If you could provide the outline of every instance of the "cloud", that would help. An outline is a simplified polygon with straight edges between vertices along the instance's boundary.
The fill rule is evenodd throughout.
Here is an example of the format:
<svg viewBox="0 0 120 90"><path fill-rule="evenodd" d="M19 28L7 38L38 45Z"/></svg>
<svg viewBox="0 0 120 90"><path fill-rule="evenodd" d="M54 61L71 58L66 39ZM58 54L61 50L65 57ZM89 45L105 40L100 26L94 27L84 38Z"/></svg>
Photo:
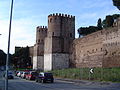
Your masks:
<svg viewBox="0 0 120 90"><path fill-rule="evenodd" d="M11 35L11 53L14 53L14 47L17 46L21 46L34 45L35 41L35 32L36 32L35 28L33 24L34 22L29 20L25 20L21 19L22 20L16 20L12 22ZM5 52L7 51L7 47L8 35L9 29L8 31L9 24L7 20L4 20L0 21L0 27L1 25L0 29L1 31L0 33L2 34L0 38L0 39L2 42L0 46L0 48L2 48Z"/></svg>
<svg viewBox="0 0 120 90"><path fill-rule="evenodd" d="M84 0L48 0L15 0L14 3L13 20L12 24L11 39L11 47L10 52L13 53L14 51L14 47L17 46L31 46L35 44L36 32L36 27L39 25L47 25L47 16L50 14L58 12L64 13L71 14L76 16L76 31L79 27L83 26L96 25L98 18L100 18L104 19L106 15L117 13L119 13L119 9L118 11L117 8L112 5L112 0L86 0L88 1ZM6 53L7 49L8 34L9 20L10 0L0 0L1 5L0 6L0 33L2 34L0 37L1 42L0 45L0 49L3 49ZM76 36L78 36L77 34L77 30L76 32Z"/></svg>

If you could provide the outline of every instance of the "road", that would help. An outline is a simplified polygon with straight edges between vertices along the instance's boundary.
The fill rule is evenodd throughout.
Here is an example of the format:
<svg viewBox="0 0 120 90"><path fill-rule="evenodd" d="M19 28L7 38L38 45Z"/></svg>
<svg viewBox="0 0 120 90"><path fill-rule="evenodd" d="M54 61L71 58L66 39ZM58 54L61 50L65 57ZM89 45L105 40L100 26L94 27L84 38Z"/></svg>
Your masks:
<svg viewBox="0 0 120 90"><path fill-rule="evenodd" d="M71 82L60 80L55 80L55 82L53 83L37 83L34 81L30 81L26 80L16 77L14 78L16 79L13 79L9 80L9 86L8 90L120 90L120 84L113 84L109 85L105 84L104 85L100 85L97 83L92 84L90 83L79 83ZM4 83L4 80L1 80L0 83L0 87L2 86L3 88L4 84L1 83Z"/></svg>
<svg viewBox="0 0 120 90"><path fill-rule="evenodd" d="M4 86L4 80L3 76L4 72L2 71L0 71L0 90L3 90Z"/></svg>

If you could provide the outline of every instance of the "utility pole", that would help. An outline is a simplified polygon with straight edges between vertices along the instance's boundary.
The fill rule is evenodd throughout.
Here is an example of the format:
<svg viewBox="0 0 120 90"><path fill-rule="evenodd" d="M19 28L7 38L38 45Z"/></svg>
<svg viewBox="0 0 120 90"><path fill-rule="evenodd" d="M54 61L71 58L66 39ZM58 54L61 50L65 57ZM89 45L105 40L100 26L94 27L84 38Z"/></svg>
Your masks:
<svg viewBox="0 0 120 90"><path fill-rule="evenodd" d="M7 53L6 62L6 69L5 82L5 90L8 90L8 69L9 57L10 44L11 29L12 19L13 4L13 0L12 0L11 5L10 18L9 26L9 30L8 43Z"/></svg>

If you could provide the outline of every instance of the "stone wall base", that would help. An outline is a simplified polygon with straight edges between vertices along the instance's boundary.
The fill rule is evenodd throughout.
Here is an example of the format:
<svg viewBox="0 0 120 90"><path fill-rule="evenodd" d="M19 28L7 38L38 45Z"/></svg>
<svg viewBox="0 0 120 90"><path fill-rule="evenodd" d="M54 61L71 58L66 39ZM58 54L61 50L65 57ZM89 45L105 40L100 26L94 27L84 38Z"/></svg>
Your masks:
<svg viewBox="0 0 120 90"><path fill-rule="evenodd" d="M48 71L58 69L62 69L69 68L69 54L68 54L54 53L52 54L44 54L44 71Z"/></svg>
<svg viewBox="0 0 120 90"><path fill-rule="evenodd" d="M44 56L34 56L33 59L33 69L38 70L43 70L44 68Z"/></svg>

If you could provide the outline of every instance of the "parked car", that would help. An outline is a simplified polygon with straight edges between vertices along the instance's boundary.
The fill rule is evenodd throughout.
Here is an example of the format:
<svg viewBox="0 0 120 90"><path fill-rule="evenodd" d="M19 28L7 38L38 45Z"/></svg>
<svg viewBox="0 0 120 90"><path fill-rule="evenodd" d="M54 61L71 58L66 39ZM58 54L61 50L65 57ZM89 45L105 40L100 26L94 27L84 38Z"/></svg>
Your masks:
<svg viewBox="0 0 120 90"><path fill-rule="evenodd" d="M26 79L29 80L35 80L36 76L38 76L38 73L35 71L31 71L26 75Z"/></svg>
<svg viewBox="0 0 120 90"><path fill-rule="evenodd" d="M8 73L8 79L14 79L13 73L10 71Z"/></svg>
<svg viewBox="0 0 120 90"><path fill-rule="evenodd" d="M25 79L26 77L27 74L28 76L29 72L24 72L21 74L21 78Z"/></svg>
<svg viewBox="0 0 120 90"><path fill-rule="evenodd" d="M52 73L48 72L43 72L39 73L40 74L36 77L35 81L37 82L41 82L44 83L49 82L53 83L54 82L54 78Z"/></svg>
<svg viewBox="0 0 120 90"><path fill-rule="evenodd" d="M24 71L19 71L17 74L18 77L21 77L21 75L23 72Z"/></svg>
<svg viewBox="0 0 120 90"><path fill-rule="evenodd" d="M16 75L20 72L19 71L15 71L15 76L18 76Z"/></svg>

